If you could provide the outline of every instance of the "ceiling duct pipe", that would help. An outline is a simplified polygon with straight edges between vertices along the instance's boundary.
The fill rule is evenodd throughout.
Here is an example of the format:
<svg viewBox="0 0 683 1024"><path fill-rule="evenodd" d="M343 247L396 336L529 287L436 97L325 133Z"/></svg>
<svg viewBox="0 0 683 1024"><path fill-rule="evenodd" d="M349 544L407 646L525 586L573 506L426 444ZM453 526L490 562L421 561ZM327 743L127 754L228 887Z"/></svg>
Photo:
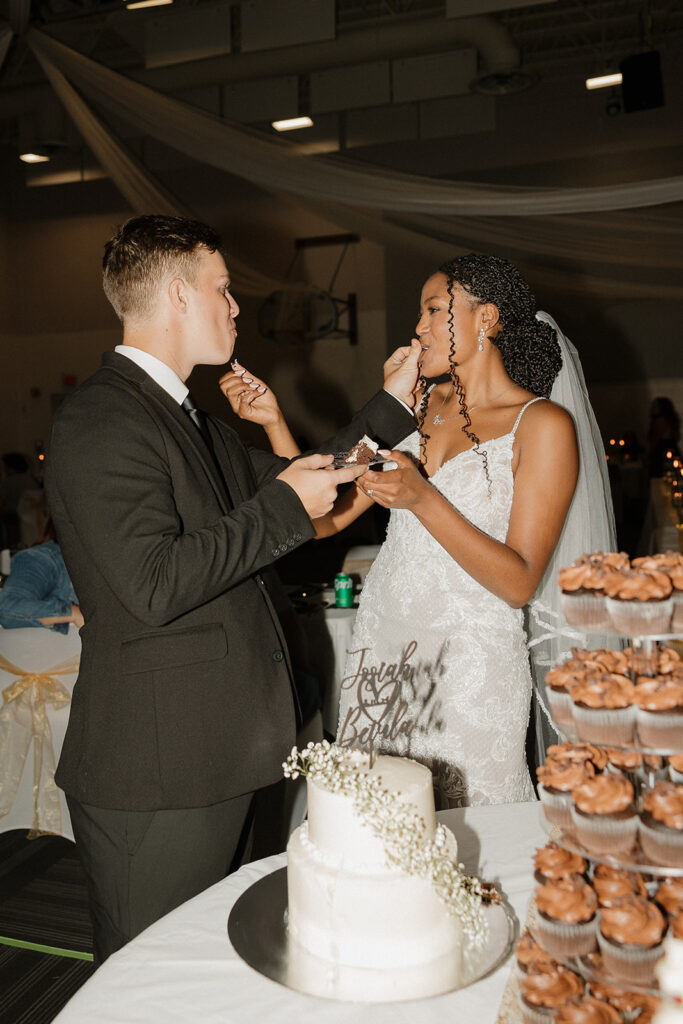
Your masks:
<svg viewBox="0 0 683 1024"><path fill-rule="evenodd" d="M114 69L163 92L181 91L232 82L298 74L379 60L444 52L457 46L470 46L478 51L480 74L471 87L476 91L503 92L515 90L504 87L505 82L513 82L516 76L527 78L519 69L521 55L508 30L491 16L473 16L459 19L412 19L369 29L342 33L336 40L244 53L237 53L146 70L120 65ZM0 97L0 118L32 109L48 91L47 85L33 86L23 81L18 88L5 87ZM107 15L107 22L115 31L120 17L127 17L124 11ZM486 82L492 75L495 88L487 90ZM61 39L69 45L62 24Z"/></svg>
<svg viewBox="0 0 683 1024"><path fill-rule="evenodd" d="M333 40L247 53L239 53L139 72L131 70L129 74L151 86L163 90L200 88L213 84L311 72L380 60L448 51L455 46L469 46L477 49L482 70L487 73L506 74L518 73L520 58L519 50L508 31L491 16L474 16L460 19L416 19L378 26L370 30L344 32Z"/></svg>

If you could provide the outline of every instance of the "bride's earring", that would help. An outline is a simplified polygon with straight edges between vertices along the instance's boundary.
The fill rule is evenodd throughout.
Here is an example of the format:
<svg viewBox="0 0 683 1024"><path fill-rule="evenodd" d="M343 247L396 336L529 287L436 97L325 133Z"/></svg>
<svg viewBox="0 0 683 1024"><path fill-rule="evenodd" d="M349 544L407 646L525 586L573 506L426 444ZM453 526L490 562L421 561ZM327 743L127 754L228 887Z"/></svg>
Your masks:
<svg viewBox="0 0 683 1024"><path fill-rule="evenodd" d="M483 352L484 348L485 328L482 326L478 335L478 351Z"/></svg>

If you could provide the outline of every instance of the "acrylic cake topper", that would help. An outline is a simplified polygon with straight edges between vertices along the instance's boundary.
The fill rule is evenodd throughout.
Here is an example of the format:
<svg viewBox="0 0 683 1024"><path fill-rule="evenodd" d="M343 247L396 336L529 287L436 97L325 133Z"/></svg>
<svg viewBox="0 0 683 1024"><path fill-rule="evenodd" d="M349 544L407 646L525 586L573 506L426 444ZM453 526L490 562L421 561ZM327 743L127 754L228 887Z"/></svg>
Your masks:
<svg viewBox="0 0 683 1024"><path fill-rule="evenodd" d="M339 728L336 742L341 747L359 749L369 754L372 768L376 750L386 746L394 750L404 746L408 752L414 731L439 731L444 728L440 713L440 700L437 696L437 681L444 671L445 643L441 648L435 660L429 663L421 662L415 657L418 646L417 641L411 640L406 644L396 662L372 663L370 647L346 652L349 657L358 656L356 671L341 680L341 691L350 690L355 696L355 703L351 703Z"/></svg>

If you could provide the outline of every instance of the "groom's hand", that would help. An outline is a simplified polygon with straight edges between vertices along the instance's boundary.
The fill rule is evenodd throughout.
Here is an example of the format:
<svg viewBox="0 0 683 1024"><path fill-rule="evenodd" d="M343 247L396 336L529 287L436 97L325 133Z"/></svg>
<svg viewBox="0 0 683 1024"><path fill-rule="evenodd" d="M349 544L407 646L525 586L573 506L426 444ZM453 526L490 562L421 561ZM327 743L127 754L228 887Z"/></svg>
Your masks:
<svg viewBox="0 0 683 1024"><path fill-rule="evenodd" d="M422 347L419 341L413 337L410 345L397 348L384 364L384 389L406 404L411 409L415 407L417 383L419 376L419 366L418 361L422 351Z"/></svg>
<svg viewBox="0 0 683 1024"><path fill-rule="evenodd" d="M334 455L320 455L317 454L298 459L291 463L277 478L287 483L296 493L310 518L315 519L324 515L332 509L337 495L337 488L340 484L351 481L362 475L368 468L364 465L347 467L335 470L329 468L334 460Z"/></svg>

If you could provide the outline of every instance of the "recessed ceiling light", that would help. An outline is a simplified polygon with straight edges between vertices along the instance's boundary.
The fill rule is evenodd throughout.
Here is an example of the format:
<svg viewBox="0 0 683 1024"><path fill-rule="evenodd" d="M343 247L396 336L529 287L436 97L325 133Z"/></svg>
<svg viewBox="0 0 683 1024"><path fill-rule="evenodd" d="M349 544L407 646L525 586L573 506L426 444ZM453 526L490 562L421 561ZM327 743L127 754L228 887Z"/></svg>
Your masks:
<svg viewBox="0 0 683 1024"><path fill-rule="evenodd" d="M588 90L593 90L622 84L623 77L621 72L607 74L586 79L585 85Z"/></svg>
<svg viewBox="0 0 683 1024"><path fill-rule="evenodd" d="M19 155L20 160L28 164L33 164L47 162L50 160L50 156L44 153L28 152L24 152Z"/></svg>
<svg viewBox="0 0 683 1024"><path fill-rule="evenodd" d="M311 127L313 123L312 119L306 115L301 117L291 118L272 122L272 127L277 131L288 131L306 127Z"/></svg>
<svg viewBox="0 0 683 1024"><path fill-rule="evenodd" d="M152 7L166 5L173 3L173 0L135 0L135 2L129 2L125 5L127 10L139 9L148 7Z"/></svg>

